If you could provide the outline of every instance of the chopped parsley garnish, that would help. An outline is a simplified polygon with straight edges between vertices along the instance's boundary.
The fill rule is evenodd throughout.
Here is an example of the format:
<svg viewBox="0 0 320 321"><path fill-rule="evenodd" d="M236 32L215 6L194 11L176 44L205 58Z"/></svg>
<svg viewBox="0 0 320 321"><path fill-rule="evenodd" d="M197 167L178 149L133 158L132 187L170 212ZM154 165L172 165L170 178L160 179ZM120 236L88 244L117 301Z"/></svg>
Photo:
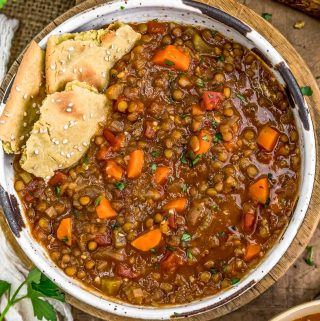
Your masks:
<svg viewBox="0 0 320 321"><path fill-rule="evenodd" d="M219 132L217 132L214 137L214 142L216 143L220 143L222 139L222 134Z"/></svg>
<svg viewBox="0 0 320 321"><path fill-rule="evenodd" d="M118 222L113 222L115 223L112 223L110 227L111 227L112 230L114 230L118 228L119 226Z"/></svg>
<svg viewBox="0 0 320 321"><path fill-rule="evenodd" d="M234 285L238 283L239 283L240 279L241 278L232 278L231 280L231 284Z"/></svg>
<svg viewBox="0 0 320 321"><path fill-rule="evenodd" d="M190 249L188 249L187 248L186 253L188 259L192 259L193 257L193 255Z"/></svg>
<svg viewBox="0 0 320 321"><path fill-rule="evenodd" d="M172 61L167 59L166 59L164 61L166 65L171 66L176 64Z"/></svg>
<svg viewBox="0 0 320 321"><path fill-rule="evenodd" d="M182 186L182 192L185 192L183 193L187 192L188 188L188 185L185 183L183 183Z"/></svg>
<svg viewBox="0 0 320 321"><path fill-rule="evenodd" d="M303 86L305 87L301 87L301 93L305 96L312 96L313 92L312 88L309 86Z"/></svg>
<svg viewBox="0 0 320 321"><path fill-rule="evenodd" d="M313 266L315 264L313 258L313 254L314 254L313 250L313 246L307 246L306 249L307 253L307 257L305 259L306 264L310 265L308 266Z"/></svg>
<svg viewBox="0 0 320 321"><path fill-rule="evenodd" d="M182 113L181 112L180 117L183 119L187 118L190 114L188 113Z"/></svg>
<svg viewBox="0 0 320 321"><path fill-rule="evenodd" d="M236 95L242 102L246 102L246 97L245 96L240 94L241 93L236 93Z"/></svg>
<svg viewBox="0 0 320 321"><path fill-rule="evenodd" d="M150 251L152 253L156 253L157 252L155 248L151 248Z"/></svg>
<svg viewBox="0 0 320 321"><path fill-rule="evenodd" d="M86 170L88 169L89 159L87 154L83 157L82 162L82 167L85 171Z"/></svg>
<svg viewBox="0 0 320 321"><path fill-rule="evenodd" d="M219 61L223 61L221 62L225 61L225 56L223 55L219 55L221 56L218 56L217 60Z"/></svg>
<svg viewBox="0 0 320 321"><path fill-rule="evenodd" d="M94 204L97 208L98 205L100 205L100 203L103 198L103 196L99 196L99 198L98 196L94 202Z"/></svg>
<svg viewBox="0 0 320 321"><path fill-rule="evenodd" d="M55 192L58 197L62 196L61 195L61 187L62 186L59 185L55 186Z"/></svg>
<svg viewBox="0 0 320 321"><path fill-rule="evenodd" d="M123 10L126 8L124 6L120 6L120 9Z"/></svg>
<svg viewBox="0 0 320 321"><path fill-rule="evenodd" d="M268 13L262 13L262 17L267 21L270 21L272 17L272 14Z"/></svg>
<svg viewBox="0 0 320 321"><path fill-rule="evenodd" d="M176 248L172 246L168 245L167 244L166 248L168 251L172 251L172 252L176 250Z"/></svg>
<svg viewBox="0 0 320 321"><path fill-rule="evenodd" d="M211 122L211 125L214 129L217 128L218 123L214 120Z"/></svg>
<svg viewBox="0 0 320 321"><path fill-rule="evenodd" d="M194 166L201 160L202 155L200 155L202 154L198 155L191 161L191 165Z"/></svg>
<svg viewBox="0 0 320 321"><path fill-rule="evenodd" d="M186 242L191 240L191 235L185 232L184 232L181 238L181 240Z"/></svg>
<svg viewBox="0 0 320 321"><path fill-rule="evenodd" d="M157 164L153 163L152 165L151 163L151 169L153 172L156 171L157 167Z"/></svg>
<svg viewBox="0 0 320 321"><path fill-rule="evenodd" d="M207 141L209 141L209 137L207 135L203 135L205 136L202 136L202 140Z"/></svg>
<svg viewBox="0 0 320 321"><path fill-rule="evenodd" d="M268 197L264 205L265 209L266 208L270 205L270 197Z"/></svg>
<svg viewBox="0 0 320 321"><path fill-rule="evenodd" d="M211 268L210 271L212 275L213 273L213 275L217 273L219 271L215 268Z"/></svg>
<svg viewBox="0 0 320 321"><path fill-rule="evenodd" d="M181 161L183 164L187 164L188 163L186 157L186 153L185 152L182 154Z"/></svg>
<svg viewBox="0 0 320 321"><path fill-rule="evenodd" d="M218 232L215 234L219 237L224 237L225 236L225 232L223 231L219 232Z"/></svg>
<svg viewBox="0 0 320 321"><path fill-rule="evenodd" d="M216 204L214 204L210 206L212 209L218 209L218 205Z"/></svg>
<svg viewBox="0 0 320 321"><path fill-rule="evenodd" d="M151 153L152 156L154 157L158 157L160 155L160 151L158 150L153 150Z"/></svg>
<svg viewBox="0 0 320 321"><path fill-rule="evenodd" d="M272 173L268 173L267 176L268 179L271 180L273 179L273 177Z"/></svg>
<svg viewBox="0 0 320 321"><path fill-rule="evenodd" d="M204 88L205 87L205 83L204 83L203 79L199 78L196 80L196 86L200 88Z"/></svg>
<svg viewBox="0 0 320 321"><path fill-rule="evenodd" d="M115 185L116 188L121 191L125 188L125 183L123 182L116 182Z"/></svg>

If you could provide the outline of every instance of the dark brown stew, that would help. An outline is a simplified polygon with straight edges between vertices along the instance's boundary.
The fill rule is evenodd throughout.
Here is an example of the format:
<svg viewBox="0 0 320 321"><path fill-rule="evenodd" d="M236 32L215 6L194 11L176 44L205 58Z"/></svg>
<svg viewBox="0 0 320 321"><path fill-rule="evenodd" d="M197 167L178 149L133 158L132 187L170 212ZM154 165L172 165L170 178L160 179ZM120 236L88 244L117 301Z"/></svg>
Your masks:
<svg viewBox="0 0 320 321"><path fill-rule="evenodd" d="M319 321L320 319L320 313L318 313L316 314L309 315L295 320L293 321Z"/></svg>
<svg viewBox="0 0 320 321"><path fill-rule="evenodd" d="M106 125L95 136L86 155L79 164L68 170L57 172L48 184L23 172L16 163L16 178L15 187L24 203L34 237L46 248L51 258L68 276L76 278L109 296L138 305L156 305L185 303L214 294L239 282L263 257L282 233L290 218L297 194L300 171L299 138L288 99L282 87L260 59L252 52L215 31L176 24L154 22L132 25L143 36L131 52L118 61L111 71L111 82L106 94L115 104Z"/></svg>

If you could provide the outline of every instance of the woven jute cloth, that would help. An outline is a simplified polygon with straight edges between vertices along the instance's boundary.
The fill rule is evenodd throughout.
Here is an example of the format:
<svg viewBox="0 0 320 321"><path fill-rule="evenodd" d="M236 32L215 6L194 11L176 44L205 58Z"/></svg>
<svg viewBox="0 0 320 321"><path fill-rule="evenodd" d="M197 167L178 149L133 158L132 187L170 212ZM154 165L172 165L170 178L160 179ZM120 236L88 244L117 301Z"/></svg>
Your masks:
<svg viewBox="0 0 320 321"><path fill-rule="evenodd" d="M15 0L17 1L9 0L5 7L0 11L9 17L18 19L20 23L18 31L15 34L10 56L9 67L19 55L34 36L39 33L42 29L54 19L75 5L75 0Z"/></svg>

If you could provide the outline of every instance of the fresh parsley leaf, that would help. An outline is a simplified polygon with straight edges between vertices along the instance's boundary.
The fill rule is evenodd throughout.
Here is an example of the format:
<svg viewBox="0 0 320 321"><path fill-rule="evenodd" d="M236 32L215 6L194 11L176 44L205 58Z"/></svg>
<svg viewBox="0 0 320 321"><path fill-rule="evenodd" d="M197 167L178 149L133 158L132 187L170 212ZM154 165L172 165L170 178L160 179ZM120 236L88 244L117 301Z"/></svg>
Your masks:
<svg viewBox="0 0 320 321"><path fill-rule="evenodd" d="M222 139L222 134L219 132L217 132L214 137L214 142L216 143L220 143Z"/></svg>
<svg viewBox="0 0 320 321"><path fill-rule="evenodd" d="M191 240L191 235L185 232L184 232L181 238L181 240L187 242Z"/></svg>
<svg viewBox="0 0 320 321"><path fill-rule="evenodd" d="M100 203L103 198L103 197L101 194L99 197L98 196L94 202L95 207L98 207L96 206L100 205Z"/></svg>
<svg viewBox="0 0 320 321"><path fill-rule="evenodd" d="M34 312L34 315L39 319L37 320L41 320L44 318L49 321L57 321L57 316L55 311L52 305L49 303L37 297L32 297L31 300Z"/></svg>
<svg viewBox="0 0 320 321"><path fill-rule="evenodd" d="M58 197L62 196L61 195L61 187L62 186L59 185L55 186L55 192Z"/></svg>
<svg viewBox="0 0 320 321"><path fill-rule="evenodd" d="M268 13L262 13L262 17L267 21L270 21L272 17L272 14Z"/></svg>
<svg viewBox="0 0 320 321"><path fill-rule="evenodd" d="M0 0L0 9L2 9L7 2L9 0Z"/></svg>
<svg viewBox="0 0 320 321"><path fill-rule="evenodd" d="M219 55L221 56L218 56L217 60L222 62L225 61L225 56L223 55Z"/></svg>
<svg viewBox="0 0 320 321"><path fill-rule="evenodd" d="M0 280L0 297L8 290L11 288L11 284L3 280Z"/></svg>
<svg viewBox="0 0 320 321"><path fill-rule="evenodd" d="M26 280L28 283L32 283L39 284L41 280L41 271L38 269L34 269L30 271L28 275Z"/></svg>
<svg viewBox="0 0 320 321"><path fill-rule="evenodd" d="M313 250L313 246L307 246L306 249L307 253L307 257L305 259L306 264L310 265L308 266L313 266L315 264L313 258L314 251Z"/></svg>
<svg viewBox="0 0 320 321"><path fill-rule="evenodd" d="M153 150L152 152L151 150L151 155L154 157L158 157L160 155L160 151L158 150Z"/></svg>
<svg viewBox="0 0 320 321"><path fill-rule="evenodd" d="M303 86L305 87L301 87L301 93L305 96L311 96L313 95L313 91L311 87L309 86Z"/></svg>
<svg viewBox="0 0 320 321"><path fill-rule="evenodd" d="M236 93L236 95L242 102L246 102L246 97L245 96L240 94L241 93Z"/></svg>
<svg viewBox="0 0 320 321"><path fill-rule="evenodd" d="M151 166L151 169L153 172L156 171L157 167L157 164L153 163Z"/></svg>
<svg viewBox="0 0 320 321"><path fill-rule="evenodd" d="M187 249L186 252L187 258L191 260L193 257L193 255L190 249Z"/></svg>
<svg viewBox="0 0 320 321"><path fill-rule="evenodd" d="M199 78L197 78L196 82L196 86L200 88L204 88L205 87L205 83L204 83L203 79Z"/></svg>
<svg viewBox="0 0 320 321"><path fill-rule="evenodd" d="M172 61L167 59L166 59L164 61L166 65L171 66L176 64Z"/></svg>
<svg viewBox="0 0 320 321"><path fill-rule="evenodd" d="M240 279L241 278L232 278L231 280L231 284L234 285L238 283L239 283Z"/></svg>
<svg viewBox="0 0 320 321"><path fill-rule="evenodd" d="M38 283L32 282L34 281L30 282L28 289L28 293L40 297L45 297L52 298L59 301L64 302L65 298L64 294L60 290L55 283L54 283L48 278L38 270L40 273L40 279Z"/></svg>
<svg viewBox="0 0 320 321"><path fill-rule="evenodd" d="M115 185L116 188L121 191L124 190L125 186L125 183L123 182L116 182Z"/></svg>
<svg viewBox="0 0 320 321"><path fill-rule="evenodd" d="M187 192L188 188L188 185L185 183L183 183L182 186L182 192L185 192L183 193Z"/></svg>

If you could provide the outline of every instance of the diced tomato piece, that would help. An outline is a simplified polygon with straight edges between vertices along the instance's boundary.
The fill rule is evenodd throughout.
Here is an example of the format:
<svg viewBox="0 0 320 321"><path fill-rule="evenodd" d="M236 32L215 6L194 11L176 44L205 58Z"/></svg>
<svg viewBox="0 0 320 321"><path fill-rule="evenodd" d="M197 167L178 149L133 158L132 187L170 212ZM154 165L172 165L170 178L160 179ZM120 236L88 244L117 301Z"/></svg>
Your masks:
<svg viewBox="0 0 320 321"><path fill-rule="evenodd" d="M243 228L246 233L252 233L254 228L255 220L255 214L252 212L248 212L244 214L243 221Z"/></svg>
<svg viewBox="0 0 320 321"><path fill-rule="evenodd" d="M168 219L168 224L170 228L175 229L177 228L176 219L176 217L177 215L175 210L170 210L168 216L169 214Z"/></svg>
<svg viewBox="0 0 320 321"><path fill-rule="evenodd" d="M56 172L55 172L54 176L51 177L48 183L49 185L53 186L62 185L67 179L67 175L62 172L58 171Z"/></svg>
<svg viewBox="0 0 320 321"><path fill-rule="evenodd" d="M166 33L167 27L164 23L160 23L155 21L150 21L147 23L148 29L148 33L157 34L159 33L162 34Z"/></svg>
<svg viewBox="0 0 320 321"><path fill-rule="evenodd" d="M96 154L96 159L99 161L107 160L110 156L111 152L111 148L110 146L106 147L108 146L102 146Z"/></svg>
<svg viewBox="0 0 320 321"><path fill-rule="evenodd" d="M212 110L216 110L220 107L224 97L222 93L218 92L210 91L204 91L202 96L203 102L205 109L210 111Z"/></svg>
<svg viewBox="0 0 320 321"><path fill-rule="evenodd" d="M187 260L186 257L186 253L181 250L177 250L173 252L172 252L161 261L160 264L161 269L168 273L173 273L181 266L185 264Z"/></svg>

